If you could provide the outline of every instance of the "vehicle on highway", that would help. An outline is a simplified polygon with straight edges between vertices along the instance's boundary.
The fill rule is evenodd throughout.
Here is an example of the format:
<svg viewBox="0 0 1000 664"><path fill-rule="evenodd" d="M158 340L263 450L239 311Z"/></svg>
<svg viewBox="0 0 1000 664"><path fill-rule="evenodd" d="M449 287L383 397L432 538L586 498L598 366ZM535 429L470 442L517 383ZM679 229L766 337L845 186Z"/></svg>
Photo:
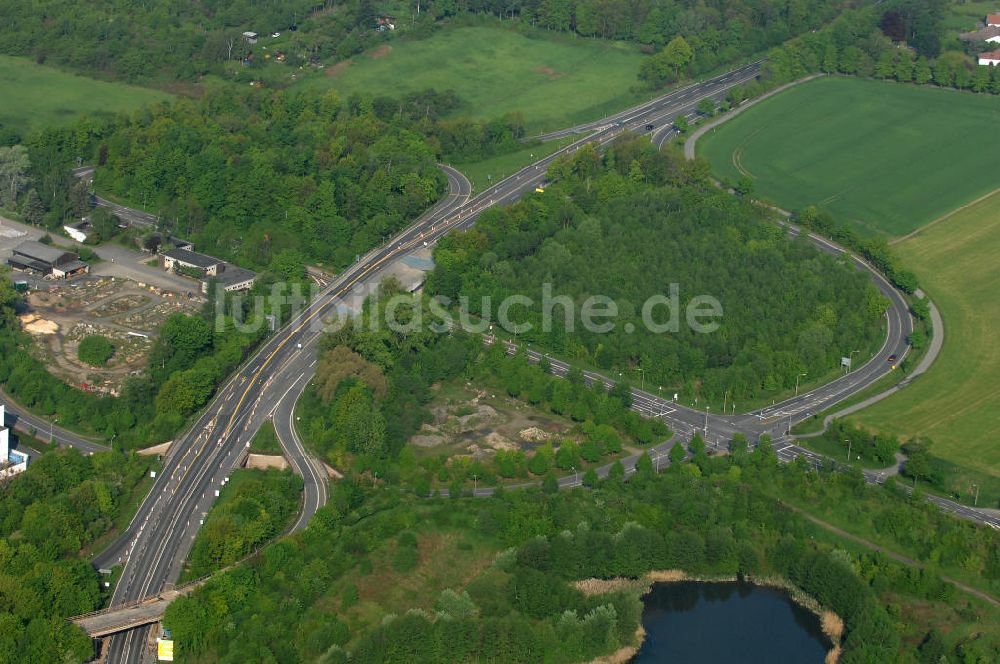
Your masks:
<svg viewBox="0 0 1000 664"><path fill-rule="evenodd" d="M897 360L897 356L894 354L892 354L888 356L887 361L889 364L895 364Z"/></svg>
<svg viewBox="0 0 1000 664"><path fill-rule="evenodd" d="M645 129L646 131L650 131L654 129L655 127L655 125L651 123L649 123L645 125Z"/></svg>

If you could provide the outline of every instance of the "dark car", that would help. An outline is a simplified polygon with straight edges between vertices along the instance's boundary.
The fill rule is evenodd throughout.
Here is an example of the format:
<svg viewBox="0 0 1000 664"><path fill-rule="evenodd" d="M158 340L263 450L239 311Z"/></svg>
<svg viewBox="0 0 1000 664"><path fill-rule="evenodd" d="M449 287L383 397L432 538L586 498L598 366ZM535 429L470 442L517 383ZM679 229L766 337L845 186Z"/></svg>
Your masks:
<svg viewBox="0 0 1000 664"><path fill-rule="evenodd" d="M654 129L655 125L651 123L645 125L645 129L648 131L650 131Z"/></svg>
<svg viewBox="0 0 1000 664"><path fill-rule="evenodd" d="M895 354L891 354L887 359L887 362L891 364L895 364L897 360L897 356Z"/></svg>

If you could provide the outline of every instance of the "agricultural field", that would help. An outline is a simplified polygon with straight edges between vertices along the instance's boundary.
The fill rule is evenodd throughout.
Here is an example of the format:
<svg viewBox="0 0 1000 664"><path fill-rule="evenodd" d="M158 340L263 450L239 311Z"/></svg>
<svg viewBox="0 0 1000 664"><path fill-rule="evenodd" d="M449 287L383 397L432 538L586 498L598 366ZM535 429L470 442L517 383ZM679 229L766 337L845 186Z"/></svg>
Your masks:
<svg viewBox="0 0 1000 664"><path fill-rule="evenodd" d="M351 94L393 95L430 88L456 91L463 103L456 115L478 118L495 118L509 112L523 112L530 133L559 128L598 118L608 112L618 110L637 100L631 88L637 84L637 71L643 57L634 45L585 39L533 38L504 29L484 27L466 27L441 32L432 39L417 41L396 41L328 68L325 76L311 76L292 87L334 88L345 98Z"/></svg>
<svg viewBox="0 0 1000 664"><path fill-rule="evenodd" d="M149 104L170 99L169 93L117 83L104 82L67 73L20 58L0 56L0 99L5 100L0 106L0 124L22 133L44 127L69 123L82 114L104 115L133 110Z"/></svg>
<svg viewBox="0 0 1000 664"><path fill-rule="evenodd" d="M895 247L906 266L917 272L926 291L939 308L945 324L944 344L941 354L928 372L899 393L859 413L858 417L863 423L904 436L919 435L933 439L932 454L946 461L994 476L1000 476L1000 447L997 433L1000 429L1000 391L996 389L1000 366L1000 336L996 324L1000 319L1000 299L997 295L996 266L1000 261L1000 193L962 210ZM956 486L956 490L967 492L968 486Z"/></svg>
<svg viewBox="0 0 1000 664"><path fill-rule="evenodd" d="M751 108L706 135L698 144L699 153L708 159L717 174L732 181L750 177L757 194L789 210L815 205L867 234L902 236L999 187L1000 179L991 142L985 139L1000 121L1000 98L956 91L853 78L825 77L794 87Z"/></svg>

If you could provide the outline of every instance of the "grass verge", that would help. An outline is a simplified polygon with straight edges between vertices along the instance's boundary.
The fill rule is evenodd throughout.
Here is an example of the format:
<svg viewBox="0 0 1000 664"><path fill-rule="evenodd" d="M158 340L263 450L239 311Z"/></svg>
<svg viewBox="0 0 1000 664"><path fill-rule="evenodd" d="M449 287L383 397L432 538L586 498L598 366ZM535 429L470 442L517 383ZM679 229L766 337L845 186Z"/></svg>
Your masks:
<svg viewBox="0 0 1000 664"><path fill-rule="evenodd" d="M574 136L542 143L536 143L517 151L508 153L477 162L464 162L452 165L466 175L472 184L474 194L482 191L497 182L526 166L553 153L583 137L582 134Z"/></svg>
<svg viewBox="0 0 1000 664"><path fill-rule="evenodd" d="M253 454L281 455L283 452L275 430L274 425L272 420L266 420L252 440L250 450Z"/></svg>

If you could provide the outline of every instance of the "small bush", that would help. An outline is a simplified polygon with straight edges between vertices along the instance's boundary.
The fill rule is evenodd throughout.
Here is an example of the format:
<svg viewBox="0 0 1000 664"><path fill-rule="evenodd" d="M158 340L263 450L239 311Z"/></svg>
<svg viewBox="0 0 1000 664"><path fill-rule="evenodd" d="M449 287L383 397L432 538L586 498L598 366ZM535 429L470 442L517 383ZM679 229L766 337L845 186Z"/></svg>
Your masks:
<svg viewBox="0 0 1000 664"><path fill-rule="evenodd" d="M419 565L419 554L416 548L405 546L399 546L393 555L392 564L393 568L398 572L404 573L411 571Z"/></svg>
<svg viewBox="0 0 1000 664"><path fill-rule="evenodd" d="M114 347L110 340L105 337L98 335L93 335L84 338L80 343L78 350L78 358L83 362L93 366L104 366L114 353Z"/></svg>
<svg viewBox="0 0 1000 664"><path fill-rule="evenodd" d="M358 589L356 585L352 584L348 584L343 590L341 594L341 610L345 610L355 605L359 598Z"/></svg>

